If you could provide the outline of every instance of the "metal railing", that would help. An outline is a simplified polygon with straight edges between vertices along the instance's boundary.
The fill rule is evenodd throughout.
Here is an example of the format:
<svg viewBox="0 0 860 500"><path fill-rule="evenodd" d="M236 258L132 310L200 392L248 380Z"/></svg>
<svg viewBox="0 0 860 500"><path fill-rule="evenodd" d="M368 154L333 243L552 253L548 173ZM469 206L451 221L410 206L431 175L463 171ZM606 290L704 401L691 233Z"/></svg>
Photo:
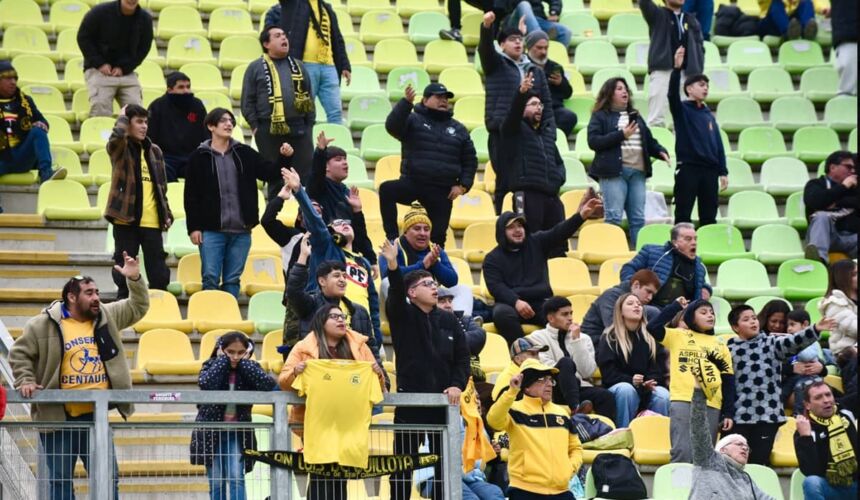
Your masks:
<svg viewBox="0 0 860 500"><path fill-rule="evenodd" d="M257 431L258 450L293 450L293 432L301 427L288 422L287 405L304 404L304 399L291 392L207 391L178 389L174 390L42 390L30 399L24 399L15 391L9 391L9 409L15 409L0 424L0 457L5 461L14 460L19 464L17 484L0 486L0 498L46 498L49 482L39 470L45 463L46 435L63 428L68 433L74 433L76 429L89 429L88 498L109 499L114 497L116 472L113 435L131 430L154 429L176 436L187 430L183 445L195 429L212 428L218 432ZM449 405L444 394L385 394L382 406L446 408L446 425L425 425L375 424L371 426L370 455L390 454L393 447L390 438L401 439L408 433L417 433L441 443L441 476L432 480L434 488L441 488L445 499L460 500L462 495L461 435L459 407ZM220 405L230 403L248 405L270 405L272 409L272 422L225 422L205 423L193 421L193 413L189 413L186 421L149 422L138 419L128 422L110 421L108 417L109 405L123 403L142 405ZM94 409L92 421L68 423L32 422L26 416L22 406L32 404L93 403ZM307 477L279 467L270 467L266 494L273 500L294 499L295 485L305 486ZM155 463L165 459L150 449L149 456L155 458L142 463ZM185 460L188 455L179 453L175 458ZM264 464L258 463L254 472ZM413 476L410 471L405 482Z"/></svg>

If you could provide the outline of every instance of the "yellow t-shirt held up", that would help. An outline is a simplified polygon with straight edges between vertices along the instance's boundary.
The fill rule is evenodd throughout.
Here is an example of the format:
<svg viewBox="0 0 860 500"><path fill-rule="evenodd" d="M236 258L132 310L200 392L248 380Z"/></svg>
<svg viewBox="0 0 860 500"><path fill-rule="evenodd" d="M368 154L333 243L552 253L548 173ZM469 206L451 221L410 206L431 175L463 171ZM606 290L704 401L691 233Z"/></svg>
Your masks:
<svg viewBox="0 0 860 500"><path fill-rule="evenodd" d="M709 352L721 359L728 369L720 374L733 375L732 358L727 346L716 337L712 335L703 334L684 329L666 328L666 335L661 343L669 351L670 359L670 401L691 402L694 390L694 376L691 370L693 366L700 358L705 358ZM722 404L722 394L720 390L716 390L707 400L707 405L713 408L720 409ZM715 382L714 387L719 387L719 381Z"/></svg>
<svg viewBox="0 0 860 500"><path fill-rule="evenodd" d="M98 389L105 390L110 388L109 382L104 365L100 358L94 336L94 326L92 321L80 322L71 318L63 318L61 322L61 329L63 336L63 358L60 370L60 388L64 390L93 390ZM90 403L67 403L64 408L70 416L74 417L93 412L95 406Z"/></svg>

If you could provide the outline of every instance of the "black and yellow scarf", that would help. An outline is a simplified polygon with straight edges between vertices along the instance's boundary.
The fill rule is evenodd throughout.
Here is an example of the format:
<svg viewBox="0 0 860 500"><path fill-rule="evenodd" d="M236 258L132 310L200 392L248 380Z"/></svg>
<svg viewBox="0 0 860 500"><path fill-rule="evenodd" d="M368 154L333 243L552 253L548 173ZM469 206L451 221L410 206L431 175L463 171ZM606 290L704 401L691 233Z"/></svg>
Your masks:
<svg viewBox="0 0 860 500"><path fill-rule="evenodd" d="M20 88L16 88L15 94L13 95L12 100L18 100L23 113L19 113L17 121L21 132L27 132L32 128L33 118L33 110L28 99L25 97ZM9 136L10 130L0 134L0 151L4 151L10 147ZM5 123L5 116L1 107L0 110L0 124Z"/></svg>
<svg viewBox="0 0 860 500"><path fill-rule="evenodd" d="M847 432L847 426L852 424L837 412L828 419L820 418L809 412L809 419L818 424L827 428L831 457L831 461L827 463L826 476L827 482L834 486L849 486L853 483L858 464L851 441Z"/></svg>
<svg viewBox="0 0 860 500"><path fill-rule="evenodd" d="M325 8L322 1L318 0L317 5L317 9L319 16L318 20L312 6L310 9L310 24L320 41L319 48L319 60L324 61L329 60L332 49L331 46L331 22L328 13ZM313 2L310 0L309 3Z"/></svg>
<svg viewBox="0 0 860 500"><path fill-rule="evenodd" d="M286 135L290 133L290 128L287 123L279 75L273 60L265 53L262 57L264 64L268 94L268 99L273 109L271 119L270 133L274 135ZM299 63L288 55L286 58L290 66L291 79L294 95L293 106L298 113L304 114L312 112L314 108L309 89L305 89L303 72Z"/></svg>

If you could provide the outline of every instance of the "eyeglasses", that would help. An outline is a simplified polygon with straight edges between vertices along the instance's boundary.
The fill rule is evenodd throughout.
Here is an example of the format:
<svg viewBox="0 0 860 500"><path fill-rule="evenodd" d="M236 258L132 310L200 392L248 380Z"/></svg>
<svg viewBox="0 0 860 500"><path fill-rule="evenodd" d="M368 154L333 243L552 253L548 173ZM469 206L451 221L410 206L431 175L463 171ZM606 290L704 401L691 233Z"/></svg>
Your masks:
<svg viewBox="0 0 860 500"><path fill-rule="evenodd" d="M345 321L347 317L345 314L341 313L332 313L328 314L328 319L337 321L339 320L343 320Z"/></svg>
<svg viewBox="0 0 860 500"><path fill-rule="evenodd" d="M554 386L556 385L556 381L553 377L549 376L545 376L539 378L535 380L535 383L538 383L546 385Z"/></svg>
<svg viewBox="0 0 860 500"><path fill-rule="evenodd" d="M727 446L736 446L740 447L740 448L748 451L750 449L748 444L745 443L741 441L734 441L729 443L728 442Z"/></svg>
<svg viewBox="0 0 860 500"><path fill-rule="evenodd" d="M542 109L544 106L544 104L543 103L539 101L534 101L536 102L531 102L526 105L528 106L540 108Z"/></svg>
<svg viewBox="0 0 860 500"><path fill-rule="evenodd" d="M348 219L334 219L331 223L332 226L340 226L347 225L351 226L351 221Z"/></svg>
<svg viewBox="0 0 860 500"><path fill-rule="evenodd" d="M846 168L850 170L855 170L855 165L854 163L850 163L842 162L843 163L839 163L838 166L841 166Z"/></svg>
<svg viewBox="0 0 860 500"><path fill-rule="evenodd" d="M228 115L219 119L218 123L228 123L228 122L235 126L235 120L231 117Z"/></svg>
<svg viewBox="0 0 860 500"><path fill-rule="evenodd" d="M434 288L438 287L438 283L434 280L430 279L426 279L413 284L414 285L410 288L416 288L414 287L422 286L430 288Z"/></svg>

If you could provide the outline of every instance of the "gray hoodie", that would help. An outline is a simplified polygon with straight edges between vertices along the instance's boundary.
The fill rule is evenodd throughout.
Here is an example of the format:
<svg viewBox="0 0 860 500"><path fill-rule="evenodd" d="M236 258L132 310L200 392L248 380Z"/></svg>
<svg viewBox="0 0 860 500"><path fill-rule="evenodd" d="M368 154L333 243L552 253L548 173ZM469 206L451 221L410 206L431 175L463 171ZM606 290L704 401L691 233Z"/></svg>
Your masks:
<svg viewBox="0 0 860 500"><path fill-rule="evenodd" d="M238 142L230 138L230 145L226 155L211 148L211 139L200 144L199 148L210 152L213 159L213 168L218 180L221 203L221 216L220 214L222 232L235 233L247 232L242 219L239 191L239 173L232 152Z"/></svg>

